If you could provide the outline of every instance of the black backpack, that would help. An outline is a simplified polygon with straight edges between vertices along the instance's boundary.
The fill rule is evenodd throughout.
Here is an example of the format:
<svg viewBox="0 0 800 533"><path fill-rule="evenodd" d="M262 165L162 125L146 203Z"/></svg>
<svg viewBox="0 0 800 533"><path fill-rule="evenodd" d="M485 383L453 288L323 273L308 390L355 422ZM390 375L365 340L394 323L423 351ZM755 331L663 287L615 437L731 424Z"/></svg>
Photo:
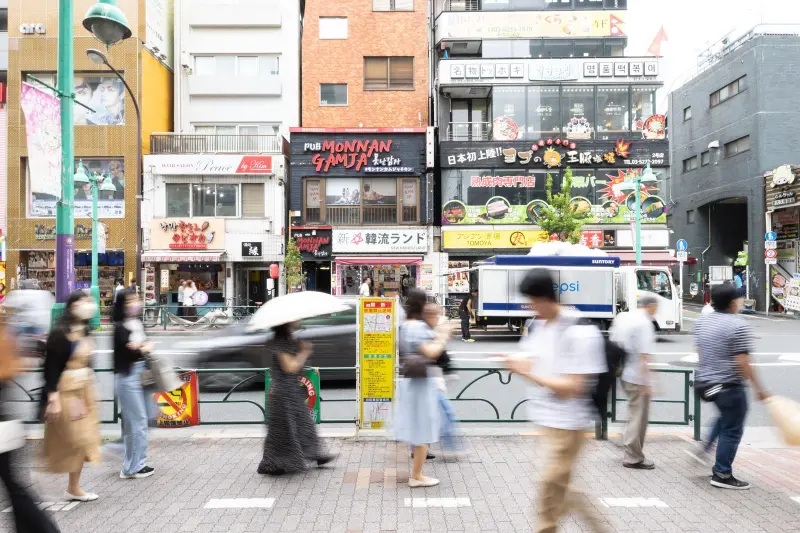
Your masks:
<svg viewBox="0 0 800 533"><path fill-rule="evenodd" d="M626 351L622 346L610 339L608 333L603 333L604 349L607 367L607 372L597 375L597 382L595 387L591 394L591 400L600 415L601 420L607 415L608 409L608 400L611 388L616 386L616 379L620 374L624 364L626 356Z"/></svg>

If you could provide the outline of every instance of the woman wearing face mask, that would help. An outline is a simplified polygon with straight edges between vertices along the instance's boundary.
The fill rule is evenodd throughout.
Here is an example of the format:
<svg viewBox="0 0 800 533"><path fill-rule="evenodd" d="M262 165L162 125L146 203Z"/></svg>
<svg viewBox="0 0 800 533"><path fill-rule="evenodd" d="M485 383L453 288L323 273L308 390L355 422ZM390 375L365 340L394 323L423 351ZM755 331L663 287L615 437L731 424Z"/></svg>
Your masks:
<svg viewBox="0 0 800 533"><path fill-rule="evenodd" d="M146 465L148 446L148 410L146 397L142 384L142 375L145 370L145 355L152 350L152 345L147 342L140 317L142 313L142 302L137 294L126 290L120 293L114 305L114 367L115 389L124 422L122 428L124 448L124 461L120 475L120 479L140 479L153 475L154 469Z"/></svg>
<svg viewBox="0 0 800 533"><path fill-rule="evenodd" d="M266 345L267 351L272 360L271 369L271 387L269 392L268 431L264 446L263 457L257 469L259 474L278 475L306 470L308 462L316 462L319 467L331 461L336 457L327 453L317 434L316 427L310 416L305 404L306 396L305 389L298 385L298 377L312 351L311 343L297 340L292 333L298 328L298 323L288 323L273 328L274 336Z"/></svg>
<svg viewBox="0 0 800 533"><path fill-rule="evenodd" d="M94 346L89 334L89 320L97 314L97 306L86 292L77 291L69 296L59 324L48 335L44 365L44 376L45 382L42 396L45 425L44 454L49 471L53 473L69 473L69 479L64 498L70 501L88 502L98 499L97 494L84 492L80 485L81 472L85 462L98 462L100 458L100 437L96 398L95 381L90 359Z"/></svg>

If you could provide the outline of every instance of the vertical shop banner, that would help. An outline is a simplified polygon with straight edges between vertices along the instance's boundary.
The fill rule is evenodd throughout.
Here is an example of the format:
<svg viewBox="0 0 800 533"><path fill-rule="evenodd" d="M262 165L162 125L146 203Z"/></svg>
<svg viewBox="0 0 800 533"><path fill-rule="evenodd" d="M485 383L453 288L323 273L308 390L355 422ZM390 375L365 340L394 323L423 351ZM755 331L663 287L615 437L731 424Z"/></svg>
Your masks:
<svg viewBox="0 0 800 533"><path fill-rule="evenodd" d="M22 83L20 104L25 117L28 149L29 188L33 204L40 200L55 202L61 198L61 137L60 104L59 99L51 94L26 83Z"/></svg>
<svg viewBox="0 0 800 533"><path fill-rule="evenodd" d="M298 378L298 386L302 388L306 396L305 403L309 410L309 414L312 420L315 424L319 424L321 420L321 405L319 392L320 390L320 377L319 368L313 368L309 367L304 369L302 373ZM265 380L266 409L269 410L269 400L271 396L271 375L268 371Z"/></svg>
<svg viewBox="0 0 800 533"><path fill-rule="evenodd" d="M184 383L178 390L167 392L159 392L152 396L158 408L157 419L157 427L166 428L188 427L199 425L200 420L199 413L197 372L189 371L179 375L180 380Z"/></svg>
<svg viewBox="0 0 800 533"><path fill-rule="evenodd" d="M359 413L360 429L378 430L387 428L391 423L393 413L396 351L396 300L377 298L361 298L359 302L359 374Z"/></svg>

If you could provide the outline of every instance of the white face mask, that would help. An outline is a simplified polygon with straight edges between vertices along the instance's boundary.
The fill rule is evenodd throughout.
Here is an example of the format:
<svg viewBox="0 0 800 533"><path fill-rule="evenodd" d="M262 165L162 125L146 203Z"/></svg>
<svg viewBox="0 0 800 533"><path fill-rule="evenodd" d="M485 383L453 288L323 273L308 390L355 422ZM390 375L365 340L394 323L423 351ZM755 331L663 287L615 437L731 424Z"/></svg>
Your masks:
<svg viewBox="0 0 800 533"><path fill-rule="evenodd" d="M95 303L91 301L87 301L79 304L74 310L74 314L78 319L83 320L89 320L95 316L97 312L97 307Z"/></svg>

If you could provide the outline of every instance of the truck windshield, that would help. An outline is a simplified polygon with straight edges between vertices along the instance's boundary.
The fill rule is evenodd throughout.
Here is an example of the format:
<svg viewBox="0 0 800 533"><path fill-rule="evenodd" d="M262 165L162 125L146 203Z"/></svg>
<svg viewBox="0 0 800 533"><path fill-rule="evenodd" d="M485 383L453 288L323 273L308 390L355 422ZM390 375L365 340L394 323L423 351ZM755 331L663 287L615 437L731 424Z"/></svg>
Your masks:
<svg viewBox="0 0 800 533"><path fill-rule="evenodd" d="M668 299L672 299L672 293L670 280L667 274L663 271L651 270L638 270L636 274L637 278L637 289L640 290L655 293L664 298Z"/></svg>

